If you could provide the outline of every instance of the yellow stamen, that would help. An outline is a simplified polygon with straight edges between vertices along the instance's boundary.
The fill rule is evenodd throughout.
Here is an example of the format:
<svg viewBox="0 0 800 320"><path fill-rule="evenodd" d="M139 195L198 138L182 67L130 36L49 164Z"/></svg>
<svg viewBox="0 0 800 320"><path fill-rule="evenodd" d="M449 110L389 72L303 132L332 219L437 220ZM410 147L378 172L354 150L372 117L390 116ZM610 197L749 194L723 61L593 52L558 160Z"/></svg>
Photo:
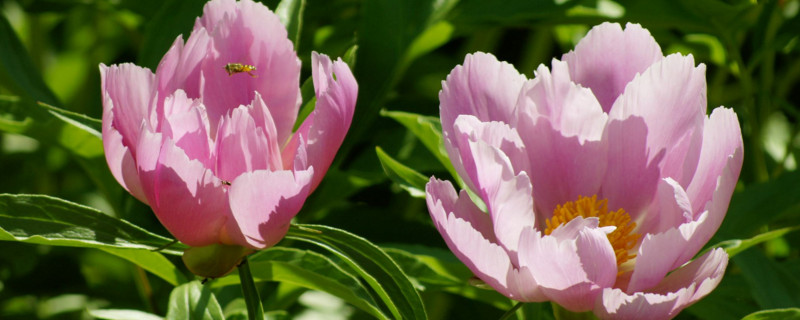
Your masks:
<svg viewBox="0 0 800 320"><path fill-rule="evenodd" d="M615 252L618 266L635 257L635 254L630 253L638 241L640 235L632 232L636 226L635 222L631 222L630 216L622 209L612 212L608 212L607 199L597 200L597 195L590 197L579 196L578 200L573 202L571 201L561 205L557 206L551 219L546 220L547 227L544 232L547 235L551 234L553 230L579 216L586 218L589 217L599 217L599 227L613 226L617 227L613 232L607 235L607 237Z"/></svg>

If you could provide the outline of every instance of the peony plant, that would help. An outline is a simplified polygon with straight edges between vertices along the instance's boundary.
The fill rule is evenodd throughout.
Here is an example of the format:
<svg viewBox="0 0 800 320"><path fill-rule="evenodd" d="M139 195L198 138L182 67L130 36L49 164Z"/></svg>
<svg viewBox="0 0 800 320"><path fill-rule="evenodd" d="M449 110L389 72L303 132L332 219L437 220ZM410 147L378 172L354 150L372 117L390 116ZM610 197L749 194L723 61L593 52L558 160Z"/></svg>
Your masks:
<svg viewBox="0 0 800 320"><path fill-rule="evenodd" d="M179 35L154 72L130 63L109 66L101 65L103 104L102 134L107 163L118 182L135 197L150 206L162 224L181 242L196 248L234 248L230 263L221 270L209 270L208 261L186 261L192 271L205 276L217 276L231 269L245 253L275 245L287 232L290 221L301 208L306 198L319 184L340 146L352 120L358 86L348 66L340 60L333 61L326 55L312 53L311 66L316 98L315 110L293 131L302 100L299 86L301 64L284 27L276 15L263 5L249 0L213 0L205 5L202 16L196 20L193 31L186 42Z"/></svg>
<svg viewBox="0 0 800 320"><path fill-rule="evenodd" d="M669 319L710 292L721 282L729 258L723 249L714 249L693 260L719 227L725 215L742 166L743 142L736 113L720 106L707 115L705 65L696 65L691 55L672 54L665 57L650 32L633 23L623 27L607 22L593 28L570 53L552 61L551 68L540 66L531 80L486 52L471 54L449 74L439 94L442 127L447 151L467 190L456 191L452 184L432 177L426 187L428 209L435 225L452 252L480 279L507 297L523 302L552 301L572 312L592 311L599 318L624 319Z"/></svg>

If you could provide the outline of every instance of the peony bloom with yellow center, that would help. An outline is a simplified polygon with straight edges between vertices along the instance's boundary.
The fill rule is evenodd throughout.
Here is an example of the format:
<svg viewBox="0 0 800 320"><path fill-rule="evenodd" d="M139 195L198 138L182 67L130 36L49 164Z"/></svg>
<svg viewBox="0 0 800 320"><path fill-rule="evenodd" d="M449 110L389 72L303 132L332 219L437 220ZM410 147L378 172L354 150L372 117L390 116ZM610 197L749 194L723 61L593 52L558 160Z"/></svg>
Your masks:
<svg viewBox="0 0 800 320"><path fill-rule="evenodd" d="M693 259L718 229L726 213L742 165L743 144L736 113L720 106L707 115L705 65L695 65L692 55L665 55L647 30L629 23L624 30L617 24L606 23L593 28L572 52L552 61L551 69L541 65L530 80L509 65L484 52L470 55L449 74L440 93L440 113L446 148L463 182L486 206L476 205L466 190L457 193L452 183L432 178L427 186L427 202L432 219L450 249L479 278L510 299L526 302L552 301L573 312L593 311L600 318L624 319L629 318L667 319L672 317L713 290L722 279L729 257L719 248Z"/></svg>

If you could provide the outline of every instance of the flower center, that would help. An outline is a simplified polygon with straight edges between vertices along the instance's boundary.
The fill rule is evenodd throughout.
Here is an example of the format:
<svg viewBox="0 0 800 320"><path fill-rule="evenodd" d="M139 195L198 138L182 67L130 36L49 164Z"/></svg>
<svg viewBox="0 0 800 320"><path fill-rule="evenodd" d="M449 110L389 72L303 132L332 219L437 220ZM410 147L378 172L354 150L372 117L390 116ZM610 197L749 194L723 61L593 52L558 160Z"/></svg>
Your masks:
<svg viewBox="0 0 800 320"><path fill-rule="evenodd" d="M608 212L607 199L597 200L597 195L590 197L579 196L578 200L573 202L569 201L562 205L557 206L552 217L546 221L547 227L543 234L548 235L559 226L566 223L579 216L584 218L591 217L595 217L599 218L599 227L614 226L617 228L612 232L608 234L607 237L615 252L617 264L619 266L637 255L629 253L634 247L641 235L633 232L636 225L635 222L631 222L630 216L622 209L612 212Z"/></svg>

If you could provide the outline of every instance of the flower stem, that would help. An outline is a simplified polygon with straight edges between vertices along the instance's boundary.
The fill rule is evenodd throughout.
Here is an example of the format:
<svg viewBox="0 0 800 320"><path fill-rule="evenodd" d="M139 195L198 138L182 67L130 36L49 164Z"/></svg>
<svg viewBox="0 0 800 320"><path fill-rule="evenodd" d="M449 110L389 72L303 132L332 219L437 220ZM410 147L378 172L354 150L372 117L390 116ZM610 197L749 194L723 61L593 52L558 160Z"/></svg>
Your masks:
<svg viewBox="0 0 800 320"><path fill-rule="evenodd" d="M264 320L264 313L259 294L252 276L248 262L247 256L246 255L238 266L238 270L242 289L247 308L249 320Z"/></svg>
<svg viewBox="0 0 800 320"><path fill-rule="evenodd" d="M499 318L499 320L503 320L507 319L513 315L523 304L523 302L519 302L516 304Z"/></svg>

